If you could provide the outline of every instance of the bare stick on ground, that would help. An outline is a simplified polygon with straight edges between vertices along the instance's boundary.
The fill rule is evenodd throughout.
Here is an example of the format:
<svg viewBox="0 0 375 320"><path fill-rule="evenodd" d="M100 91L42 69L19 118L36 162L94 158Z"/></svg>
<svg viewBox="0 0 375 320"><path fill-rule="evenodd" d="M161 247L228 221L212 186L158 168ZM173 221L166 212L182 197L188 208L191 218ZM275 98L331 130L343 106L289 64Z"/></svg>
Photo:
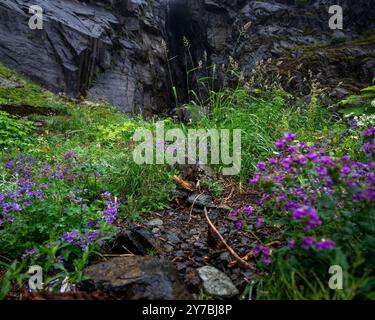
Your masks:
<svg viewBox="0 0 375 320"><path fill-rule="evenodd" d="M208 212L206 207L204 210L206 220L207 220L209 226L213 231L220 239L230 254L232 255L239 265L249 270L254 270L253 266L252 266L245 261L231 248L223 237L214 225L208 216Z"/></svg>

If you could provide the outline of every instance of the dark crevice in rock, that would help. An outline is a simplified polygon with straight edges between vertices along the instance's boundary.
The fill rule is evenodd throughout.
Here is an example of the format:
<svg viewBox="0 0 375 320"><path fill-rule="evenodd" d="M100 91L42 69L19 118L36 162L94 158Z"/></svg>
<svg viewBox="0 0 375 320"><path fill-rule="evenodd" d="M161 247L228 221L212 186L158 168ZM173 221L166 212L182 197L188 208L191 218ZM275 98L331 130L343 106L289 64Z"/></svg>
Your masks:
<svg viewBox="0 0 375 320"><path fill-rule="evenodd" d="M170 67L172 71L171 78L171 84L176 88L179 103L186 103L189 95L188 90L192 90L195 88L189 88L188 83L192 83L189 71L196 67L199 61L203 56L205 51L208 55L210 51L207 40L207 31L205 23L203 19L203 13L200 5L201 1L170 0L168 7L168 12L166 22L166 29L168 37L168 54ZM197 19L197 12L201 12L200 19Z"/></svg>

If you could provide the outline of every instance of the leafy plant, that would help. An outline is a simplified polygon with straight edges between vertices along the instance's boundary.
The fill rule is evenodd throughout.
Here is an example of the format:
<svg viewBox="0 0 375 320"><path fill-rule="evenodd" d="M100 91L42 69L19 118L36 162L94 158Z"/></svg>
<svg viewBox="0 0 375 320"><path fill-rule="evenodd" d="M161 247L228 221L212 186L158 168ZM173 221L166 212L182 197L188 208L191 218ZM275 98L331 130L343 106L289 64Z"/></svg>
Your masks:
<svg viewBox="0 0 375 320"><path fill-rule="evenodd" d="M5 112L0 111L0 150L8 149L12 148L23 148L31 144L34 140L32 134L34 127L32 123L27 121L21 121L12 116Z"/></svg>
<svg viewBox="0 0 375 320"><path fill-rule="evenodd" d="M359 116L364 114L367 115L373 115L375 112L375 85L362 89L363 94L351 96L344 100L340 104L345 107L338 111L345 115L352 115Z"/></svg>
<svg viewBox="0 0 375 320"><path fill-rule="evenodd" d="M108 192L101 196L100 193L95 193L94 180L95 172L88 175L84 172L84 164L78 161L75 154L66 154L62 161L55 161L51 163L23 156L8 162L6 167L10 174L17 179L17 188L12 191L0 193L0 235L0 246L3 254L16 255L34 244L43 243L52 237L60 237L64 231L74 229L81 230L86 229L90 233L88 226L93 221L99 221L103 220L108 223L113 223L119 204L115 201Z"/></svg>

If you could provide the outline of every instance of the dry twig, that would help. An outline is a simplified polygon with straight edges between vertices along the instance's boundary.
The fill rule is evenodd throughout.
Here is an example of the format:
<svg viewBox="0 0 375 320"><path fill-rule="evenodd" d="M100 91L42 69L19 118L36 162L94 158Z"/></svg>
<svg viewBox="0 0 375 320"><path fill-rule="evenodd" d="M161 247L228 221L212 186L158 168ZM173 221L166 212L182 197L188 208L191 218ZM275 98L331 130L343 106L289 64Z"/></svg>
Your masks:
<svg viewBox="0 0 375 320"><path fill-rule="evenodd" d="M251 251L248 253L243 257L241 258L245 261L247 261L254 256L253 251ZM235 260L233 261L228 264L228 268L232 268L236 266L239 263L237 262L239 261Z"/></svg>
<svg viewBox="0 0 375 320"><path fill-rule="evenodd" d="M223 237L213 224L208 216L208 212L206 207L204 210L206 220L207 220L209 226L219 238L225 246L228 251L235 259L239 265L249 270L254 270L254 268L244 260L231 248Z"/></svg>
<svg viewBox="0 0 375 320"><path fill-rule="evenodd" d="M203 191L202 193L195 197L195 198L191 207L189 215L189 219L188 223L190 223L192 218L192 214L195 204L199 197L203 195L204 193Z"/></svg>
<svg viewBox="0 0 375 320"><path fill-rule="evenodd" d="M194 191L195 189L192 183L191 183L176 176L173 176L173 180L182 188L189 191Z"/></svg>

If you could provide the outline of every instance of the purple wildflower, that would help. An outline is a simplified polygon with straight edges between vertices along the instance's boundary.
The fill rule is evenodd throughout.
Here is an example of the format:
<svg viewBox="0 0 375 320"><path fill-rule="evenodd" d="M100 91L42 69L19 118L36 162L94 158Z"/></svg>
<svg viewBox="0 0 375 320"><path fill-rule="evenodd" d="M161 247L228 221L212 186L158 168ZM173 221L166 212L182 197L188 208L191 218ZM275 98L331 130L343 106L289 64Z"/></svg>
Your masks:
<svg viewBox="0 0 375 320"><path fill-rule="evenodd" d="M316 243L316 249L319 251L327 249L331 249L335 247L335 242L331 240L327 240L323 239L322 241Z"/></svg>
<svg viewBox="0 0 375 320"><path fill-rule="evenodd" d="M302 248L304 249L308 249L316 242L314 238L307 236L302 239Z"/></svg>

